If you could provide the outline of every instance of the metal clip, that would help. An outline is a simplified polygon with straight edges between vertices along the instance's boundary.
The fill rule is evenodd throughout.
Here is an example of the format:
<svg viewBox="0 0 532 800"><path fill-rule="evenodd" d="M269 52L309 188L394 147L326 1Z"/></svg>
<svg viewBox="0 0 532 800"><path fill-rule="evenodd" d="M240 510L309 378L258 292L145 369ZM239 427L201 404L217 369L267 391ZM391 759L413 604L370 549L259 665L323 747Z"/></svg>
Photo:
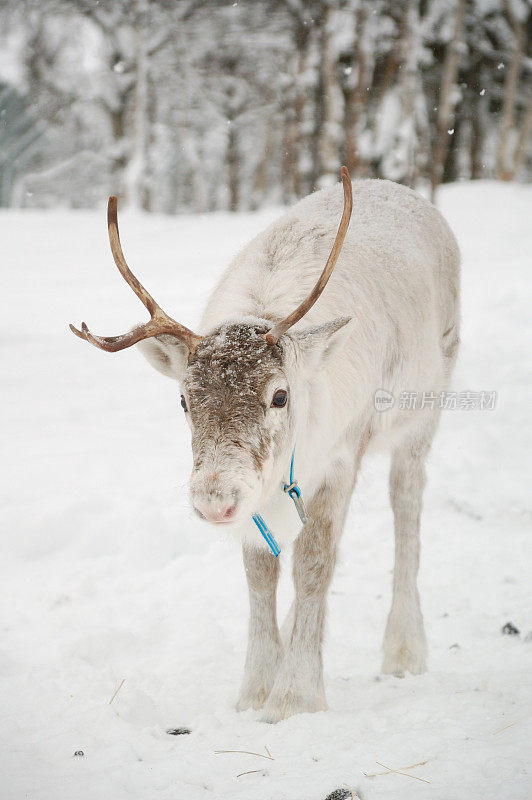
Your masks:
<svg viewBox="0 0 532 800"><path fill-rule="evenodd" d="M306 524L308 520L305 507L303 500L301 495L290 495L294 503L301 521L304 524Z"/></svg>
<svg viewBox="0 0 532 800"><path fill-rule="evenodd" d="M297 484L297 480L284 486L284 490L293 501L301 521L303 524L307 524L308 519L305 507L304 502L301 496L301 492Z"/></svg>

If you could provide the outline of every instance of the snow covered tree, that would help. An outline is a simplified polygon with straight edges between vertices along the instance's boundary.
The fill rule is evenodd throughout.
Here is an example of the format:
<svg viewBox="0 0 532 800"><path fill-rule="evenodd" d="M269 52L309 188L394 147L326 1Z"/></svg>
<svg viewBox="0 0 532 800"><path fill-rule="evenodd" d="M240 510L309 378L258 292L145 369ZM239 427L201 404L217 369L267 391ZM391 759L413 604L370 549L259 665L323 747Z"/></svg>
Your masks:
<svg viewBox="0 0 532 800"><path fill-rule="evenodd" d="M270 203L289 202L337 179L340 163L346 163L354 176L388 178L411 185L436 188L443 181L487 177L528 180L532 177L532 0L256 0L252 3L200 0L4 0L0 8L0 77L4 150L1 162L2 204L94 206L112 192L136 207L170 213L221 209L244 210Z"/></svg>

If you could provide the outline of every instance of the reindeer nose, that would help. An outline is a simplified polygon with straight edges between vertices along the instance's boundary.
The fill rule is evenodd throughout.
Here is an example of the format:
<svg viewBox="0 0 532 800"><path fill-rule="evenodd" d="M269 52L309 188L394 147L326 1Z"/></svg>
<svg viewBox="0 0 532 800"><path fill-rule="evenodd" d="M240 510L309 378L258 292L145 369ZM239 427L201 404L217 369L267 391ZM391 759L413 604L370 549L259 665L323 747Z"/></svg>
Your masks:
<svg viewBox="0 0 532 800"><path fill-rule="evenodd" d="M195 508L199 515L208 521L217 524L230 522L236 513L238 502L234 496L227 500L216 497L211 498L207 497L201 498L194 498L193 502Z"/></svg>

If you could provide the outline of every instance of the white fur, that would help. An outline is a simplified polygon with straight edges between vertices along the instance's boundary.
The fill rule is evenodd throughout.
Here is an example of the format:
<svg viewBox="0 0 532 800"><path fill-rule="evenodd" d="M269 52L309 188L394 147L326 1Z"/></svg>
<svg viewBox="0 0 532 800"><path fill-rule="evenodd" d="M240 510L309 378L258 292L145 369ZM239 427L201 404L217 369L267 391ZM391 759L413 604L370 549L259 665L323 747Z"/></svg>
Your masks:
<svg viewBox="0 0 532 800"><path fill-rule="evenodd" d="M401 391L443 390L447 385L449 365L444 352L443 334L451 329L446 338L458 338L459 251L453 235L439 211L410 189L388 181L369 180L353 182L354 206L349 230L333 275L318 302L290 333L341 317L354 317L356 321L340 358L332 360L308 385L310 414L297 440L306 486L315 487L322 476L324 445L339 440L347 426L368 416L371 421L372 447L390 448L423 423L424 412L410 415L395 408L380 414L373 407L374 391L384 387L398 398ZM255 238L234 258L211 296L203 316L201 332L207 332L229 318L277 319L290 313L309 292L324 265L334 239L343 204L342 188L338 185L305 197L269 228ZM386 359L398 348L401 358L389 375L385 370Z"/></svg>

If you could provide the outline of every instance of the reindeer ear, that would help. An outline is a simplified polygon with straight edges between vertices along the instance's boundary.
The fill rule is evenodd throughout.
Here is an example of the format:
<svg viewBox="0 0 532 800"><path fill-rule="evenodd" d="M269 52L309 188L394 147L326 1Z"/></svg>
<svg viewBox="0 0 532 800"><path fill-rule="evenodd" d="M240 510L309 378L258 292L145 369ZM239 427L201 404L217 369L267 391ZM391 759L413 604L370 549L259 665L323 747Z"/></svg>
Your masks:
<svg viewBox="0 0 532 800"><path fill-rule="evenodd" d="M351 335L356 324L354 317L342 317L331 321L302 331L292 332L292 336L299 346L300 351L309 368L316 369L336 356Z"/></svg>
<svg viewBox="0 0 532 800"><path fill-rule="evenodd" d="M137 345L137 347L152 366L166 376L176 380L180 380L187 366L189 353L187 346L181 341L175 337L170 335L162 334L140 341Z"/></svg>

